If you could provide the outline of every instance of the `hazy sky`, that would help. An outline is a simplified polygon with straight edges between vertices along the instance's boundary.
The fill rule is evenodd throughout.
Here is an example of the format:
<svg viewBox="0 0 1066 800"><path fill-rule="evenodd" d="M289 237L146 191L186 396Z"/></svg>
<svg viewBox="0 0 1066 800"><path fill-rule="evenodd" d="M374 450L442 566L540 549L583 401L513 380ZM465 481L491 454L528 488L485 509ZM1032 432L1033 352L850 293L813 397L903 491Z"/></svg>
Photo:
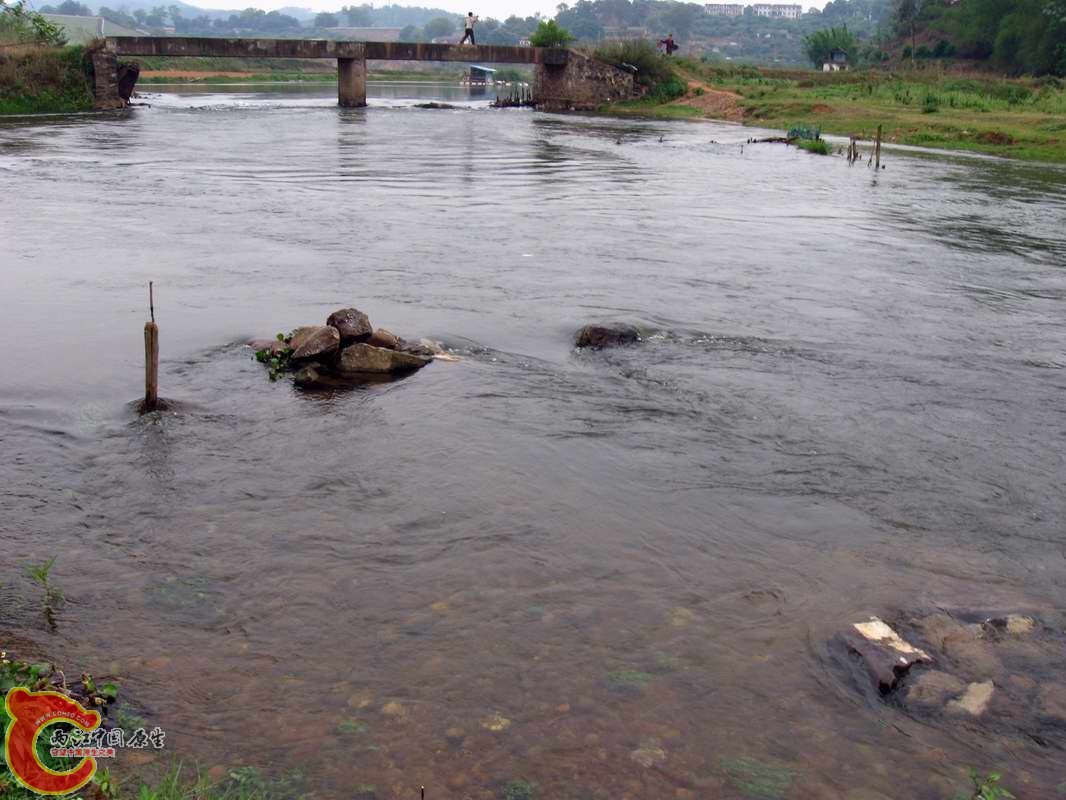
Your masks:
<svg viewBox="0 0 1066 800"><path fill-rule="evenodd" d="M547 16L555 15L558 0L410 0L406 2L400 0L396 5L415 5L441 8L465 15L468 10L482 17L495 17L501 20L513 14L528 16L539 12ZM270 10L289 6L307 8L317 11L334 11L345 5L358 5L366 0L248 0L244 2L237 0L185 0L196 6L210 8L242 9L250 6ZM754 2L779 2L783 0L720 0L727 2L741 2L747 4ZM373 4L377 6L389 4L388 0L376 0ZM812 4L804 3L804 9Z"/></svg>

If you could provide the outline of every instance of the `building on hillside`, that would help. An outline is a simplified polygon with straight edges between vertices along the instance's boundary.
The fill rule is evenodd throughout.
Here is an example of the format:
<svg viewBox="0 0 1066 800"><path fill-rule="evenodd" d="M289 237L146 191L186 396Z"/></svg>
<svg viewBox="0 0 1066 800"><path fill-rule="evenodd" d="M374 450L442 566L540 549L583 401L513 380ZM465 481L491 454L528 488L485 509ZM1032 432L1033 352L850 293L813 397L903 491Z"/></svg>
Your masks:
<svg viewBox="0 0 1066 800"><path fill-rule="evenodd" d="M753 4L753 13L758 16L783 19L797 19L803 14L802 5L761 3Z"/></svg>
<svg viewBox="0 0 1066 800"><path fill-rule="evenodd" d="M43 13L42 17L61 28L68 43L74 45L83 45L95 39L110 36L138 36L147 35L146 31L129 28L118 24L99 16L83 16Z"/></svg>
<svg viewBox="0 0 1066 800"><path fill-rule="evenodd" d="M705 12L712 16L729 17L738 17L743 16L745 6L741 4L723 3L704 4Z"/></svg>
<svg viewBox="0 0 1066 800"><path fill-rule="evenodd" d="M835 48L830 51L828 59L823 64L823 72L844 71L848 71L848 59L847 52L839 48Z"/></svg>
<svg viewBox="0 0 1066 800"><path fill-rule="evenodd" d="M378 27L359 27L339 26L325 28L321 30L340 39L354 41L379 42L399 42L402 28Z"/></svg>

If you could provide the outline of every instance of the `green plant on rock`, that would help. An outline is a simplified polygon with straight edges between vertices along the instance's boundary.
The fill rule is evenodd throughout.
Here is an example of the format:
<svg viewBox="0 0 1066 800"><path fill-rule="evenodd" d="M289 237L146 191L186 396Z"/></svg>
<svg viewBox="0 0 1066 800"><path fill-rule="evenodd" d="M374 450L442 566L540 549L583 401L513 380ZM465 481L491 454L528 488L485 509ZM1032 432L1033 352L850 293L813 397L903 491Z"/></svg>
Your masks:
<svg viewBox="0 0 1066 800"><path fill-rule="evenodd" d="M280 375L291 368L291 358L294 351L292 347L286 347L278 350L264 348L256 351L255 357L258 362L268 365L269 370L269 377L272 382L276 381ZM286 337L284 333L278 333L276 338L280 342L287 342L290 337Z"/></svg>
<svg viewBox="0 0 1066 800"><path fill-rule="evenodd" d="M1001 778L1001 774L993 772L982 778L976 769L971 768L968 773L973 786L972 792L961 793L956 796L956 800L1015 800L1015 795L999 785Z"/></svg>

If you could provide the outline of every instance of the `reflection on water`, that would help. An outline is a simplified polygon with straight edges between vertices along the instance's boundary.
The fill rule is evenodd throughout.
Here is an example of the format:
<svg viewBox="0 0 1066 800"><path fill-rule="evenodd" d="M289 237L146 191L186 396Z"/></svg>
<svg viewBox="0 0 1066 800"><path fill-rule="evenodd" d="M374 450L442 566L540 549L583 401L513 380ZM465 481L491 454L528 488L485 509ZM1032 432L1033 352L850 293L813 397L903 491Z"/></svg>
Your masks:
<svg viewBox="0 0 1066 800"><path fill-rule="evenodd" d="M116 673L141 714L165 727L173 754L208 765L257 765L276 775L298 767L318 797L347 797L372 784L380 797L497 797L510 780L534 782L541 798L752 797L753 785L793 798L953 797L969 766L1005 770L1019 796L1047 797L1062 780L1062 738L1040 741L916 718L859 694L836 670L825 641L857 617L900 609L1024 609L1052 616L1063 606L1062 478L1066 180L1049 167L892 155L883 174L779 147L741 147L752 132L728 126L556 117L468 105L452 112L415 109L411 90L371 84L371 109L338 111L332 85L256 92L193 86L148 97L151 107L113 116L0 124L1 305L11 348L0 379L0 590L9 611L5 633L77 670ZM463 357L395 383L324 396L269 383L240 340L312 323L351 303L400 335L440 337ZM155 280L164 394L181 402L175 413L136 418L145 282ZM570 333L586 320L636 321L655 333L642 347L596 354L571 351ZM54 554L67 602L49 636L20 577L22 563Z"/></svg>

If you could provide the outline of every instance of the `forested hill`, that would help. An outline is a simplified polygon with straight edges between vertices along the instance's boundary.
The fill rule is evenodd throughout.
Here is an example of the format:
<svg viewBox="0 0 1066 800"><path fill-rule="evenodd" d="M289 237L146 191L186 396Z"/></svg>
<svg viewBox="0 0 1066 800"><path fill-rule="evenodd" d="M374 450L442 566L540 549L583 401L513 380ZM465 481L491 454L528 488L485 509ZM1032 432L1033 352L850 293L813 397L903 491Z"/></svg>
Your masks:
<svg viewBox="0 0 1066 800"><path fill-rule="evenodd" d="M920 58L941 42L946 42L948 55L985 62L996 69L1016 74L1047 74L1066 75L1066 0L956 0L952 2L925 0L898 0L893 23L904 57Z"/></svg>

